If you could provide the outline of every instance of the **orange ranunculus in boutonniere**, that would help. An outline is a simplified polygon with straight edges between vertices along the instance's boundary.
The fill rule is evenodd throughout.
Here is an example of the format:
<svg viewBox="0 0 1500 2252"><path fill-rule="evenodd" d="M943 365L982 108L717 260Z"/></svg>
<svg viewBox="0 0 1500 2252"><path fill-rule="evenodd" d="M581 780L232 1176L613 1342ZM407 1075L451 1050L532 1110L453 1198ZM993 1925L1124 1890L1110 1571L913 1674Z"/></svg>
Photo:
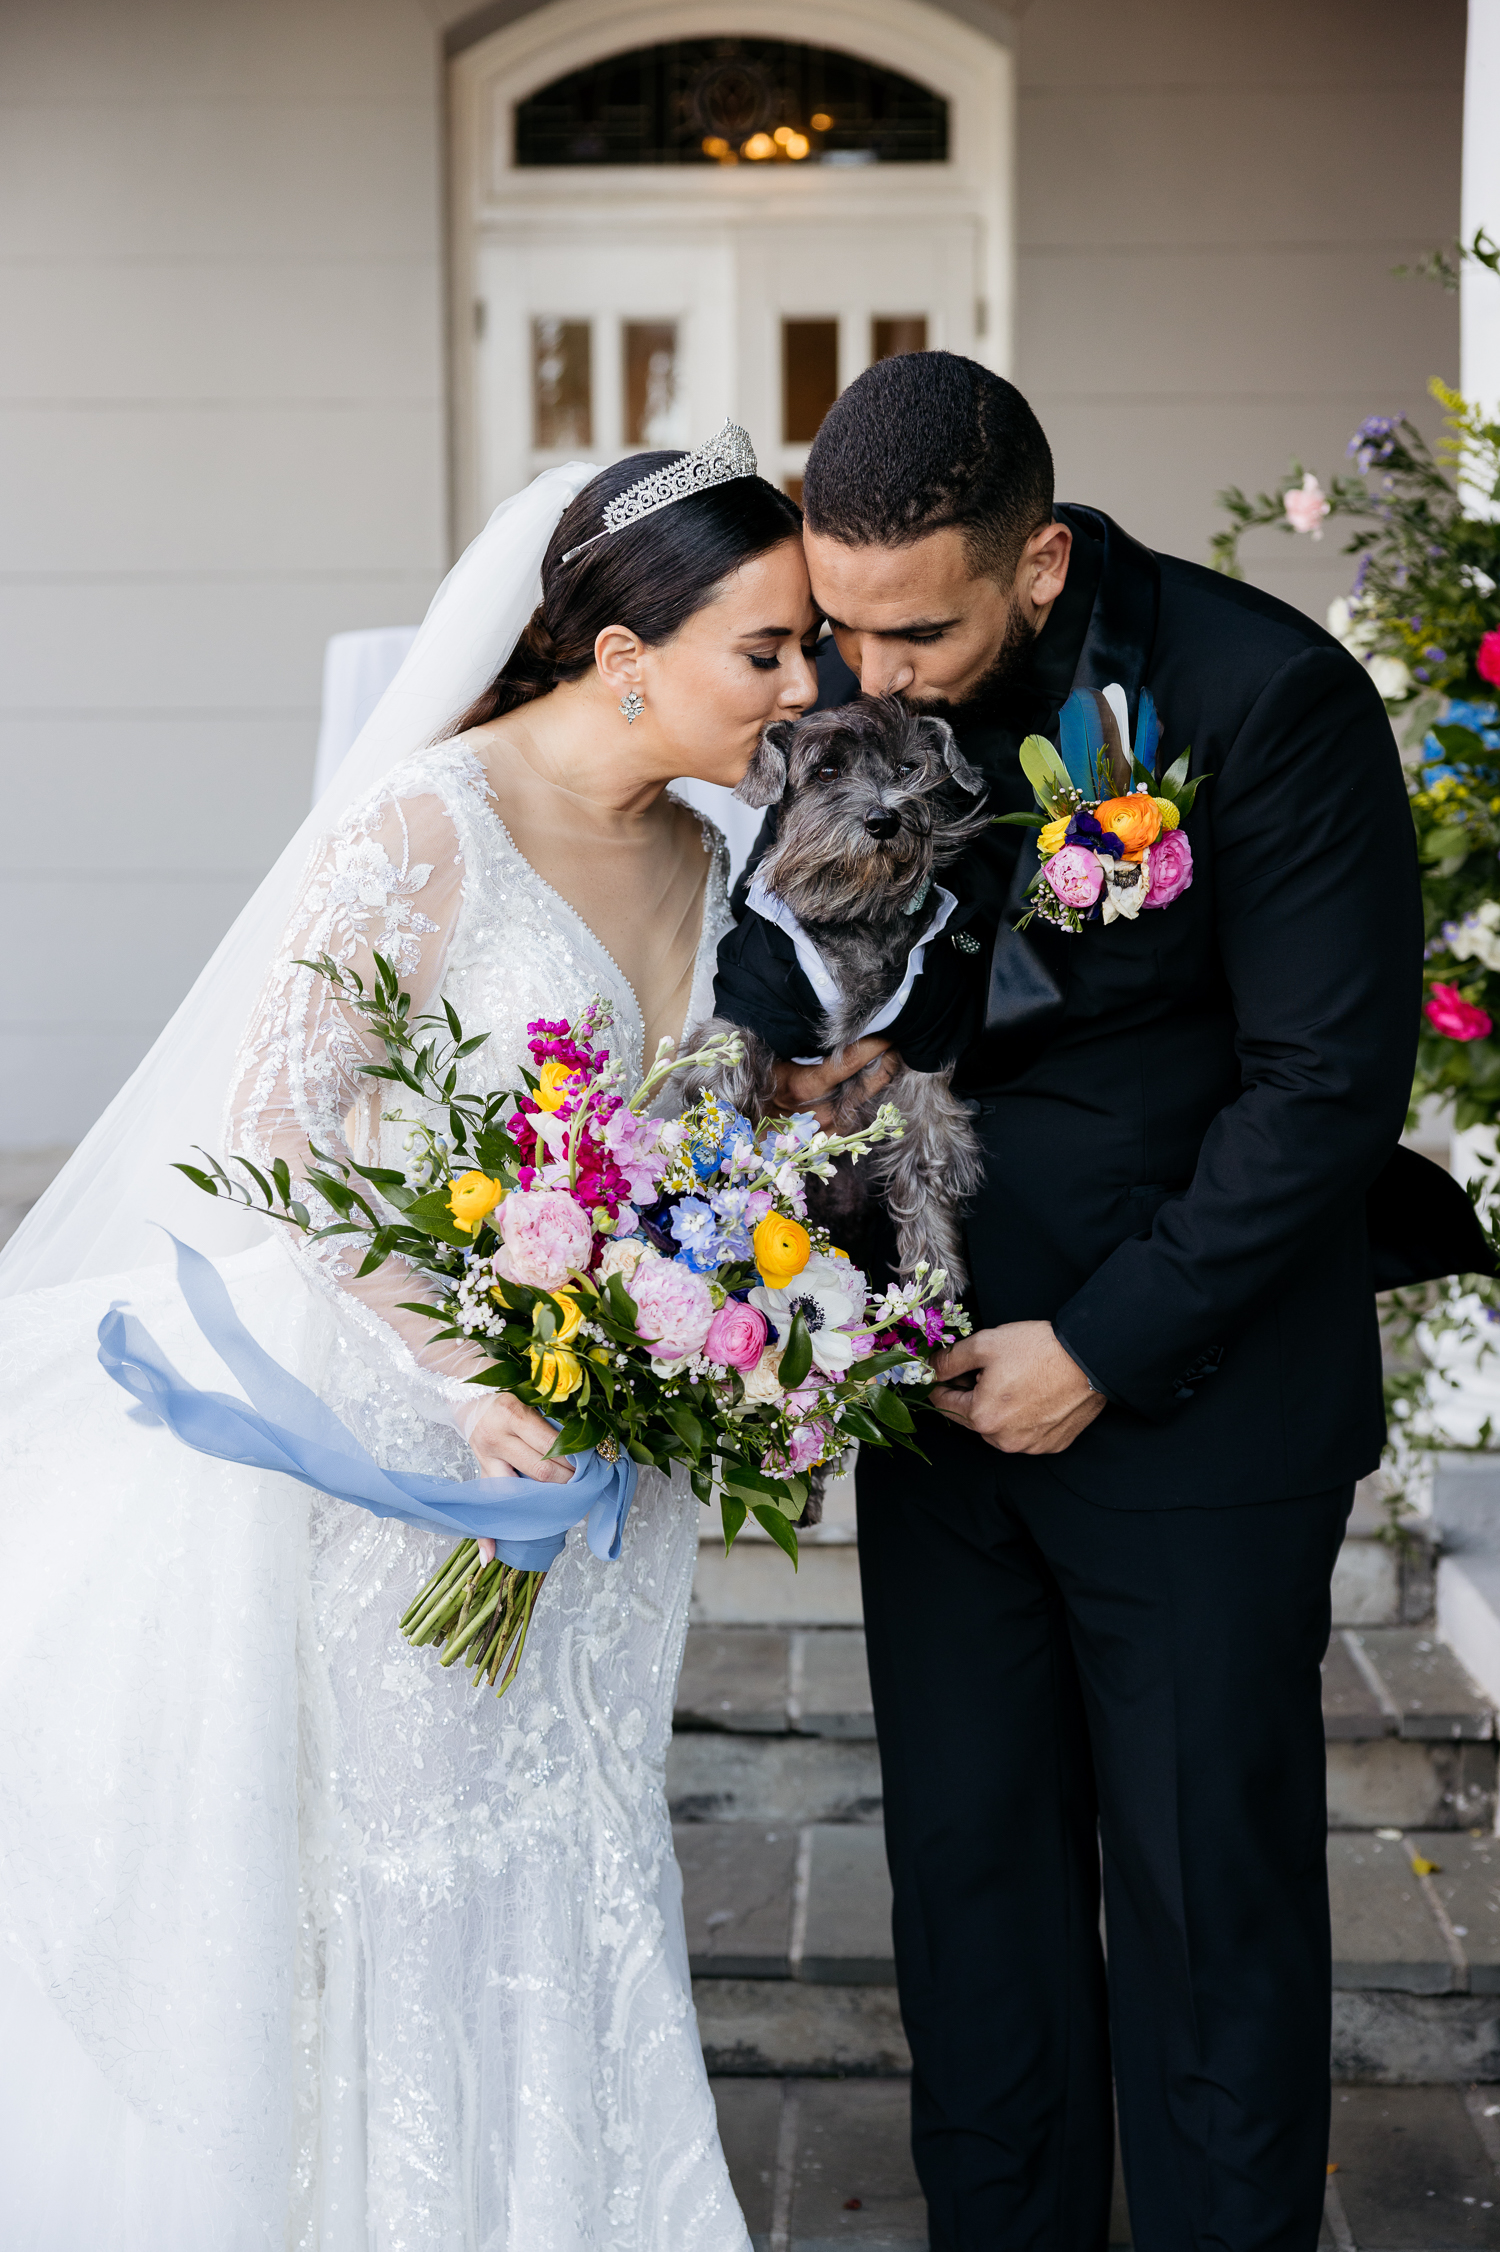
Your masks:
<svg viewBox="0 0 1500 2252"><path fill-rule="evenodd" d="M1106 800L1095 807L1095 816L1101 828L1119 837L1126 861L1138 862L1147 848L1155 841L1162 827L1162 813L1154 798L1143 791Z"/></svg>

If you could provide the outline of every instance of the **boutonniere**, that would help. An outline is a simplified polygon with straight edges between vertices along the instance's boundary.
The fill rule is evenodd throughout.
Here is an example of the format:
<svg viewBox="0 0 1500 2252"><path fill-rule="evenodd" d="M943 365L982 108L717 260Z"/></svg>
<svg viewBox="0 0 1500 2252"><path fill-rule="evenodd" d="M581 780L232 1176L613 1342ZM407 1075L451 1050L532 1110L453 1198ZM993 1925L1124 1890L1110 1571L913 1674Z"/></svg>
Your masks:
<svg viewBox="0 0 1500 2252"><path fill-rule="evenodd" d="M1031 903L1016 927L1023 930L1034 915L1076 935L1091 921L1134 920L1144 908L1164 908L1191 886L1193 874L1192 852L1181 826L1205 777L1187 780L1191 752L1187 749L1159 779L1153 769L1161 727L1149 692L1140 693L1134 756L1129 751L1128 706L1123 688L1115 683L1101 691L1075 689L1060 713L1060 749L1038 734L1025 738L1019 760L1041 810L995 816L997 823L1034 828L1041 865L1031 888Z"/></svg>

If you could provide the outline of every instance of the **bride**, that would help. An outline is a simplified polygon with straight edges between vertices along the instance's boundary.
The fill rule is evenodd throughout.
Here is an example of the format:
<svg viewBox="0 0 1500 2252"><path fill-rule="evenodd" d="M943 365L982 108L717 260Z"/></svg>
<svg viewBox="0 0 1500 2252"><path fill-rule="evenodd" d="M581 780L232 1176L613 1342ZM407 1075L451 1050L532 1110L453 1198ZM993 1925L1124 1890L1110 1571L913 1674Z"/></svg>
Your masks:
<svg viewBox="0 0 1500 2252"><path fill-rule="evenodd" d="M723 842L664 787L673 775L737 782L766 723L813 701L812 610L794 505L756 475L747 439L729 428L703 451L550 472L503 508L440 591L411 655L339 777L157 1047L23 1230L3 1271L4 1464L0 1919L0 2155L15 2252L281 2252L746 2252L696 2034L663 1777L699 1524L685 1480L642 1473L617 1565L598 1562L575 1531L545 1580L517 1684L502 1702L407 1648L395 1624L448 1542L203 1456L137 1424L92 1357L98 1318L127 1299L196 1382L223 1385L183 1320L152 1218L216 1253L242 1319L390 1468L563 1479L544 1420L512 1398L466 1387L473 1348L433 1345L394 1263L362 1282L333 1248L254 1243L252 1223L167 1188L193 1140L302 1168L310 1145L400 1163L400 1125L383 1124L359 1029L302 961L324 952L367 975L378 948L421 1008L445 999L489 1043L467 1066L472 1085L516 1083L530 1019L571 1017L602 993L631 1071L710 1008L715 946L728 922Z"/></svg>

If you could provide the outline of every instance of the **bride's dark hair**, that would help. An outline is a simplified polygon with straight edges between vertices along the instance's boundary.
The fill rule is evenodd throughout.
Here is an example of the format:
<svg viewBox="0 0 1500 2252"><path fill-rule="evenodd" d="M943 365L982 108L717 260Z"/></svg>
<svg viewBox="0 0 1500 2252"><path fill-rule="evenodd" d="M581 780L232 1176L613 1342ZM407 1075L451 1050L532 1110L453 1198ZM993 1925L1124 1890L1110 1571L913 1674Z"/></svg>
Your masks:
<svg viewBox="0 0 1500 2252"><path fill-rule="evenodd" d="M451 737L483 724L584 675L594 664L594 644L600 632L612 623L627 626L648 647L668 641L734 569L801 532L801 511L789 497L760 477L743 477L686 497L600 540L565 565L561 558L602 530L603 509L617 495L651 472L685 458L679 450L636 454L603 470L573 499L554 531L542 565L543 596L499 674L445 733Z"/></svg>

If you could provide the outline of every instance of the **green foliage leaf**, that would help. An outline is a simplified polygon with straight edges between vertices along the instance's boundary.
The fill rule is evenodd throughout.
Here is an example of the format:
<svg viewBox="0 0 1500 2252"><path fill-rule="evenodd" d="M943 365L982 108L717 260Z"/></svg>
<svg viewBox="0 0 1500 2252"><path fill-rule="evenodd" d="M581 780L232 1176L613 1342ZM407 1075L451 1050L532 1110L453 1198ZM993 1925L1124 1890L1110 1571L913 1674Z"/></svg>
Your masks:
<svg viewBox="0 0 1500 2252"><path fill-rule="evenodd" d="M1156 794L1166 797L1173 802L1177 802L1177 795L1187 781L1191 756L1190 747L1182 753L1169 767L1156 786Z"/></svg>
<svg viewBox="0 0 1500 2252"><path fill-rule="evenodd" d="M675 1399L664 1402L663 1414L671 1427L688 1447L694 1463L700 1459L705 1439L703 1425L685 1401Z"/></svg>
<svg viewBox="0 0 1500 2252"><path fill-rule="evenodd" d="M992 825L1007 825L1023 827L1038 831L1046 826L1046 820L1043 815L1031 812L1011 812L991 817Z"/></svg>
<svg viewBox="0 0 1500 2252"><path fill-rule="evenodd" d="M852 1403L845 1406L839 1429L849 1436L870 1444L887 1445L889 1441L886 1433L875 1419L856 1404Z"/></svg>
<svg viewBox="0 0 1500 2252"><path fill-rule="evenodd" d="M726 1491L721 1496L721 1511L726 1557L730 1551L739 1532L745 1523L748 1512L746 1505L733 1497Z"/></svg>
<svg viewBox="0 0 1500 2252"><path fill-rule="evenodd" d="M614 1318L634 1336L639 1312L636 1303L630 1296L619 1273L613 1271L607 1279L605 1295Z"/></svg>
<svg viewBox="0 0 1500 2252"><path fill-rule="evenodd" d="M793 1315L786 1344L778 1366L778 1379L783 1389L788 1391L797 1389L807 1377L812 1364L811 1339L804 1316L799 1312Z"/></svg>
<svg viewBox="0 0 1500 2252"><path fill-rule="evenodd" d="M173 1169L178 1170L196 1187L210 1196L217 1197L221 1194L219 1183L198 1167L179 1161L174 1161Z"/></svg>
<svg viewBox="0 0 1500 2252"><path fill-rule="evenodd" d="M1047 739L1039 735L1029 735L1022 742L1019 752L1019 762L1038 799L1052 819L1068 810L1075 786L1058 752Z"/></svg>
<svg viewBox="0 0 1500 2252"><path fill-rule="evenodd" d="M469 1248L474 1240L466 1230L460 1228L455 1221L449 1201L447 1186L430 1190L417 1197L404 1210L408 1222L446 1243Z"/></svg>
<svg viewBox="0 0 1500 2252"><path fill-rule="evenodd" d="M796 1531L788 1518L778 1510L765 1505L756 1505L751 1512L771 1538L791 1559L794 1569L798 1568L798 1544Z"/></svg>
<svg viewBox="0 0 1500 2252"><path fill-rule="evenodd" d="M1470 728L1454 724L1435 725L1431 731L1451 763L1471 765L1495 762L1495 752L1487 751L1479 734Z"/></svg>
<svg viewBox="0 0 1500 2252"><path fill-rule="evenodd" d="M911 1432L914 1428L913 1418L907 1404L894 1386L884 1386L877 1393L873 1402L874 1410L880 1421L894 1432Z"/></svg>
<svg viewBox="0 0 1500 2252"><path fill-rule="evenodd" d="M476 1386L513 1391L526 1379L521 1366L517 1361L505 1358L497 1358L491 1365L465 1380Z"/></svg>
<svg viewBox="0 0 1500 2252"><path fill-rule="evenodd" d="M1203 775L1183 785L1176 794L1175 801L1181 818L1185 819L1191 811L1199 789L1213 778L1209 775Z"/></svg>

